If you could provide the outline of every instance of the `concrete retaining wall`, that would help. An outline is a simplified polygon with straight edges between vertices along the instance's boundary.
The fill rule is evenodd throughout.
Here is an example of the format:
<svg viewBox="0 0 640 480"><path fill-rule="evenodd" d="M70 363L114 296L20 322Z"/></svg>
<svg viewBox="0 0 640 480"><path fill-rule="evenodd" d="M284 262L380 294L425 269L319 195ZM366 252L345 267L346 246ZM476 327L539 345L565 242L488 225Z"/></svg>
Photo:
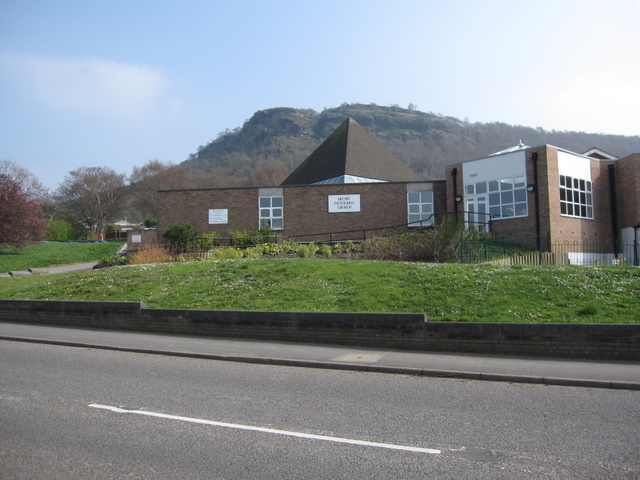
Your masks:
<svg viewBox="0 0 640 480"><path fill-rule="evenodd" d="M424 314L337 313L224 311L149 309L139 302L92 302L56 301L0 300L0 321L187 335L260 339L286 341L339 344L374 347L431 351L460 352L630 360L640 360L640 325L618 324L530 324L426 322Z"/></svg>

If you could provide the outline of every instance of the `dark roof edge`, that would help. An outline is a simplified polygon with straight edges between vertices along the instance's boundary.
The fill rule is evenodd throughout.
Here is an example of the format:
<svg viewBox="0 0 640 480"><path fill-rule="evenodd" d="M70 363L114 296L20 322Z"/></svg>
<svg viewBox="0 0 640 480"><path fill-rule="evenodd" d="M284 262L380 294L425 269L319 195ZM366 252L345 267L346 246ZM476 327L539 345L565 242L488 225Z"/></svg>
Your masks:
<svg viewBox="0 0 640 480"><path fill-rule="evenodd" d="M334 184L295 184L264 186L266 185L246 187L216 187L202 188L180 189L170 189L158 190L157 193L181 192L204 191L237 190L252 190L296 187L342 187L366 185L406 184L427 183L444 182L445 179L440 178L438 179L430 179L407 181L388 181L382 182L360 183Z"/></svg>

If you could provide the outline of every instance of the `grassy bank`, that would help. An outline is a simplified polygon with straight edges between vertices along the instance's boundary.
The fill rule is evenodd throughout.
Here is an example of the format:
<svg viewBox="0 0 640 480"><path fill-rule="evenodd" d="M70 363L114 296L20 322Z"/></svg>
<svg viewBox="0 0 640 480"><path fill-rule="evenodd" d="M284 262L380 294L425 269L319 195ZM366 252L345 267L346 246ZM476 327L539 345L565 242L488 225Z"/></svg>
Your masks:
<svg viewBox="0 0 640 480"><path fill-rule="evenodd" d="M0 273L23 270L30 268L39 268L54 265L70 264L80 262L89 262L113 255L116 253L122 242L95 243L57 242L53 243L40 243L28 245L22 250L13 249L0 254Z"/></svg>
<svg viewBox="0 0 640 480"><path fill-rule="evenodd" d="M224 309L240 310L374 312L424 312L429 320L455 321L622 323L640 323L640 269L631 267L512 267L302 258L265 259L261 258L128 266L69 274L0 279L0 299L37 299L141 301L152 308Z"/></svg>

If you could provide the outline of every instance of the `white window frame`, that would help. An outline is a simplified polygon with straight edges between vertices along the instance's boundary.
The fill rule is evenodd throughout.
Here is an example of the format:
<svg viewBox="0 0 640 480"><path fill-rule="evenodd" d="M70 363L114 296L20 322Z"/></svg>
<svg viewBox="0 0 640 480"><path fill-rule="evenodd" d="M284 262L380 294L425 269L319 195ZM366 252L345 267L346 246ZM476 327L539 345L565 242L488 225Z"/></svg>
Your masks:
<svg viewBox="0 0 640 480"><path fill-rule="evenodd" d="M468 184L464 185L465 199L469 199L486 198L487 212L488 214L486 222L490 216L491 221L498 220L527 217L528 215L528 197L526 187L526 177L522 175L518 175Z"/></svg>
<svg viewBox="0 0 640 480"><path fill-rule="evenodd" d="M419 192L407 192L407 216L409 227L411 228L432 226L434 223L434 197L432 191L423 191Z"/></svg>
<svg viewBox="0 0 640 480"><path fill-rule="evenodd" d="M559 175L560 201L561 216L585 219L594 219L593 196L593 186L591 181L569 175Z"/></svg>
<svg viewBox="0 0 640 480"><path fill-rule="evenodd" d="M284 230L284 205L283 196L260 196L258 208L259 210L259 222L260 228L267 227L271 228L273 230Z"/></svg>

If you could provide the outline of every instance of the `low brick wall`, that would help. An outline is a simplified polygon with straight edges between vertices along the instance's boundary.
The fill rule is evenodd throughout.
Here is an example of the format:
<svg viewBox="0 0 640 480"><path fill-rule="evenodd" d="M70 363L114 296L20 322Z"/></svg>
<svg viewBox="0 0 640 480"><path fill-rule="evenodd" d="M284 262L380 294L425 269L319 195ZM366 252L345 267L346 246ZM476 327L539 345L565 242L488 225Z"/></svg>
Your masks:
<svg viewBox="0 0 640 480"><path fill-rule="evenodd" d="M342 313L224 311L149 309L139 302L91 302L57 301L0 300L0 321L145 332L201 336L242 338L335 344L430 351L455 352L631 360L640 360L640 325L618 324L546 324L426 322L423 314Z"/></svg>
<svg viewBox="0 0 640 480"><path fill-rule="evenodd" d="M515 355L546 356L601 359L640 360L640 324L546 324L524 323L451 323L427 322L425 326L425 350L434 351L479 353L493 353Z"/></svg>
<svg viewBox="0 0 640 480"><path fill-rule="evenodd" d="M127 250L128 254L133 254L144 248L146 246L152 244L157 244L158 240L157 234L156 230L132 230L127 232Z"/></svg>
<svg viewBox="0 0 640 480"><path fill-rule="evenodd" d="M228 337L303 342L324 343L379 347L420 349L423 342L425 318L423 314L335 313L309 312L275 312L149 309L139 302L88 302L66 301L0 300L0 321L145 332L217 337Z"/></svg>

